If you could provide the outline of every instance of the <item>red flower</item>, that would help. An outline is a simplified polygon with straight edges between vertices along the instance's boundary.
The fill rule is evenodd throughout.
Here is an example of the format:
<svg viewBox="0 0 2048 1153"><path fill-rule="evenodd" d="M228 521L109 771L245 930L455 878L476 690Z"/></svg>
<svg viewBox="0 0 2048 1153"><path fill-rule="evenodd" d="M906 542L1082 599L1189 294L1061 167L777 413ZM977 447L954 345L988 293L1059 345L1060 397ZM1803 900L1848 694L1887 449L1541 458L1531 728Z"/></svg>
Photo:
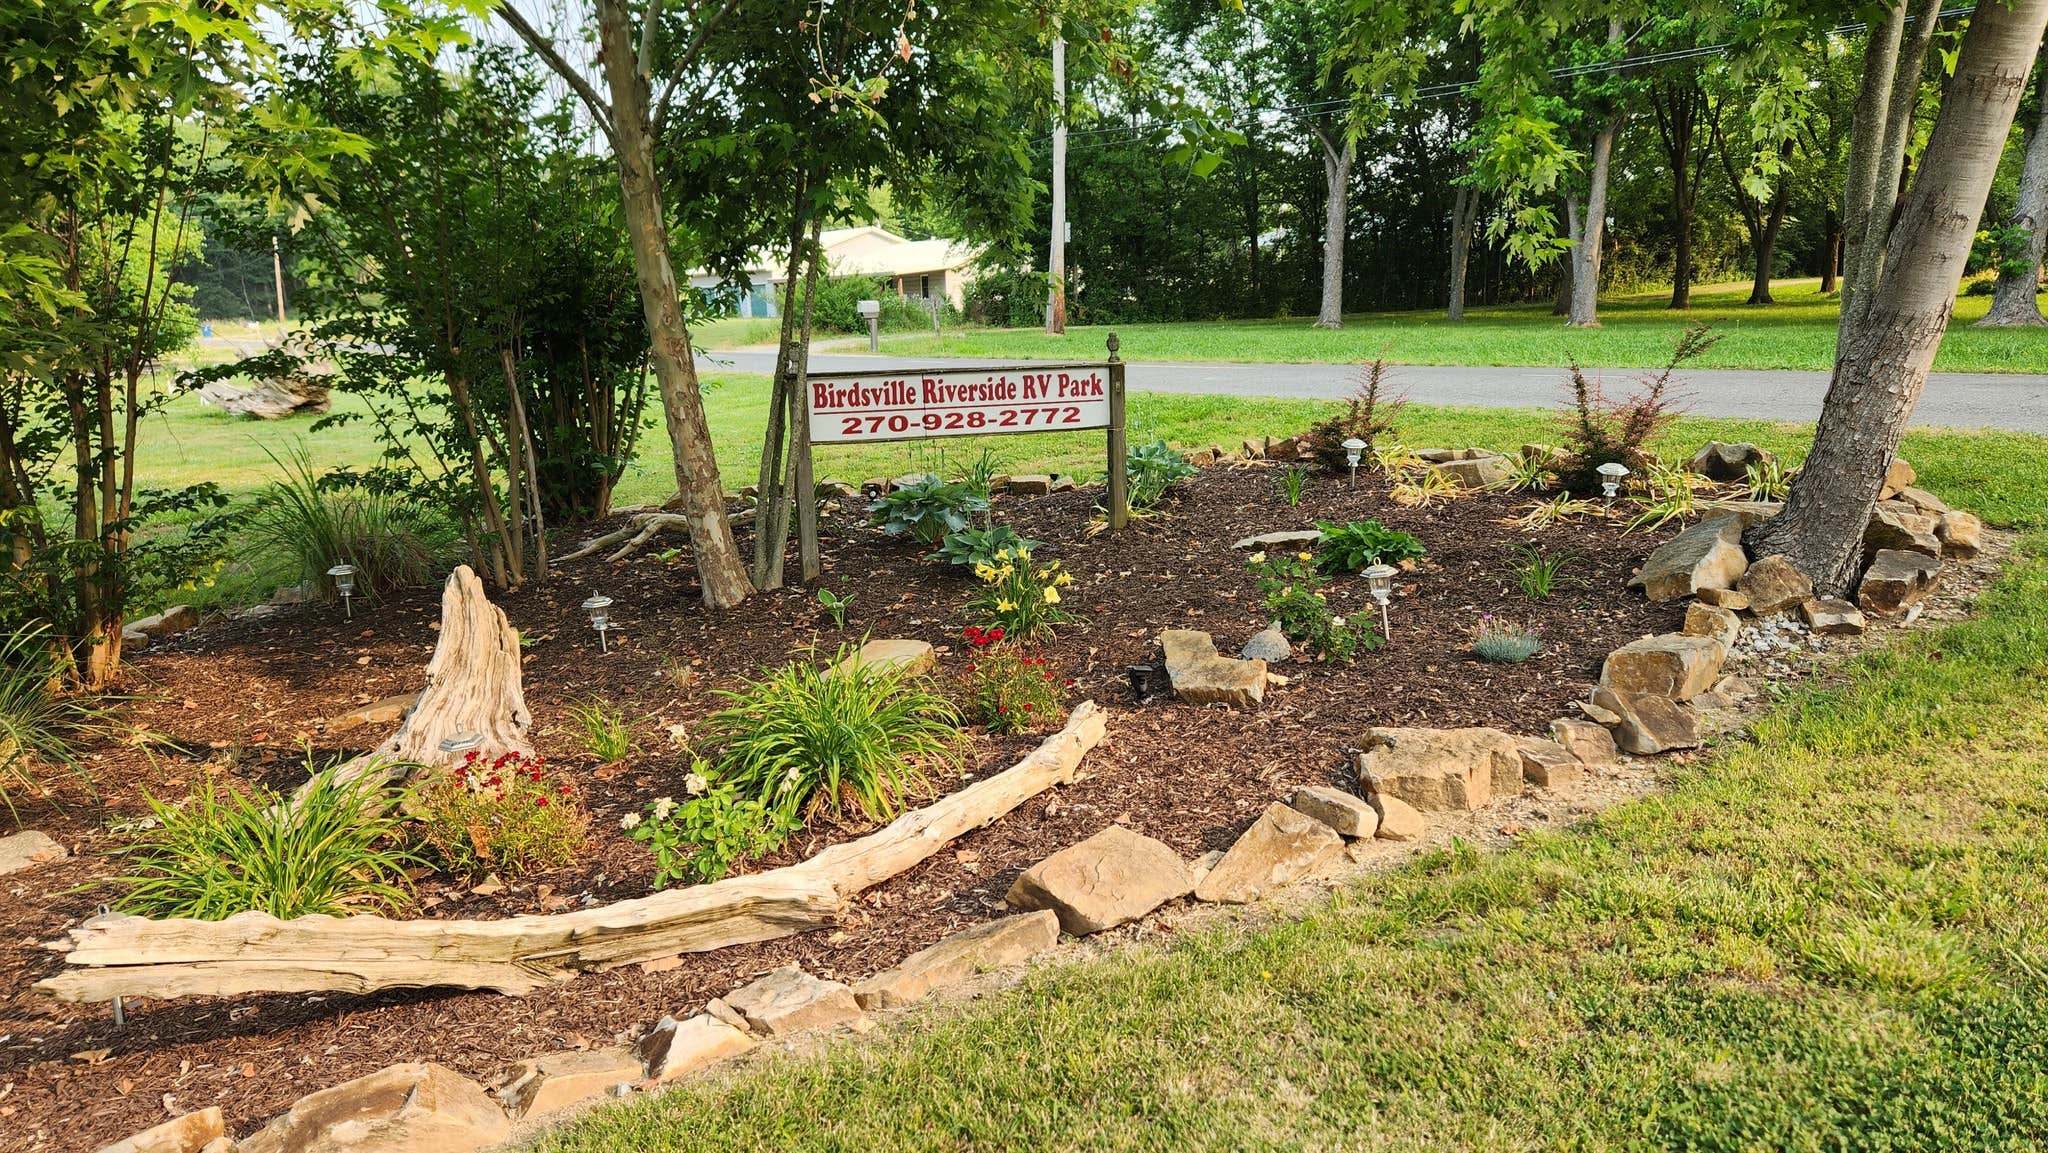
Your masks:
<svg viewBox="0 0 2048 1153"><path fill-rule="evenodd" d="M996 711L1000 714L1007 714L1007 707L1003 705L997 705Z"/></svg>
<svg viewBox="0 0 2048 1153"><path fill-rule="evenodd" d="M536 798L535 803L537 807L547 807L550 802L545 796Z"/></svg>
<svg viewBox="0 0 2048 1153"><path fill-rule="evenodd" d="M1068 678L1065 682L1065 687L1073 687L1076 683L1073 678Z"/></svg>

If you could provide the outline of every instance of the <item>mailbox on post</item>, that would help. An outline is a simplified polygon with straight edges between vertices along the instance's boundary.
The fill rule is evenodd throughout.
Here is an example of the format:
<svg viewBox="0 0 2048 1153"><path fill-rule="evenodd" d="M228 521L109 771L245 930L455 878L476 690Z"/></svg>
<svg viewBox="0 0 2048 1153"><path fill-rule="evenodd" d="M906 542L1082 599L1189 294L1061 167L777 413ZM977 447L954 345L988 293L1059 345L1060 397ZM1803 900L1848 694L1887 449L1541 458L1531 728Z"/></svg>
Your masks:
<svg viewBox="0 0 2048 1153"><path fill-rule="evenodd" d="M879 318L881 310L880 300L862 300L857 303L858 314L867 321L870 332L870 353L879 352Z"/></svg>

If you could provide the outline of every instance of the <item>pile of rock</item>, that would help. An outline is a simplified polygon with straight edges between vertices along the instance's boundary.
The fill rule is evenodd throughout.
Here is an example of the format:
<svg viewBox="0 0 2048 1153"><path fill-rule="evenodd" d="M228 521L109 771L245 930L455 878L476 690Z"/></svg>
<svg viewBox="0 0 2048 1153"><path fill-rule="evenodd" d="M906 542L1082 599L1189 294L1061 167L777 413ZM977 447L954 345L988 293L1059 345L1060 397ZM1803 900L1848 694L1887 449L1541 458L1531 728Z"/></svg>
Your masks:
<svg viewBox="0 0 2048 1153"><path fill-rule="evenodd" d="M1504 482L1513 476L1515 469L1510 459L1500 453L1483 448L1448 449L1424 448L1416 453L1432 470L1459 488L1477 490Z"/></svg>

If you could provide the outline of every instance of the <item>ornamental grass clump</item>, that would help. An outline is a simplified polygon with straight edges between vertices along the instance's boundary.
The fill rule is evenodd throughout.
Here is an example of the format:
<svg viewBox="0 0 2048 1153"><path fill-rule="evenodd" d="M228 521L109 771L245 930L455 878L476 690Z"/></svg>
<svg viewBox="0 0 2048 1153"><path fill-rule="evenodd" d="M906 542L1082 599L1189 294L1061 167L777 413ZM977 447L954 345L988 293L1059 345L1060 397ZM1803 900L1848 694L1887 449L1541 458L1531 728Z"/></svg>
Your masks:
<svg viewBox="0 0 2048 1153"><path fill-rule="evenodd" d="M244 793L219 787L210 777L181 805L146 796L155 823L128 846L129 872L118 881L127 891L113 903L120 911L149 917L218 920L241 912L260 911L284 920L308 914L342 915L398 910L409 902L406 869L417 861L400 839L403 818L392 811L381 773L372 772L352 781L341 780L332 768L316 772L301 796L288 800L261 788Z"/></svg>
<svg viewBox="0 0 2048 1153"><path fill-rule="evenodd" d="M1381 639L1368 628L1360 628L1341 614L1332 612L1327 603L1326 578L1317 569L1315 555L1306 551L1293 554L1269 554L1261 550L1248 557L1248 567L1268 615L1291 641L1320 660L1350 663L1360 650L1375 648Z"/></svg>
<svg viewBox="0 0 2048 1153"><path fill-rule="evenodd" d="M842 646L832 669L821 669L811 660L799 660L736 689L717 692L728 705L710 716L699 731L704 746L712 750L713 778L782 815L804 820L826 810L879 822L896 816L908 798L928 792L928 773L934 765L959 769L964 755L959 713L928 679L892 662L851 662L854 648Z"/></svg>
<svg viewBox="0 0 2048 1153"><path fill-rule="evenodd" d="M522 875L575 864L587 848L590 817L575 781L549 768L544 760L511 751L486 761L472 751L453 769L435 773L413 792L406 807L415 820L411 832L424 855L453 872L469 875L491 872Z"/></svg>
<svg viewBox="0 0 2048 1153"><path fill-rule="evenodd" d="M1520 663L1534 656L1541 648L1540 632L1517 622L1502 620L1486 613L1475 628L1471 649L1474 654L1487 661L1498 663Z"/></svg>
<svg viewBox="0 0 2048 1153"><path fill-rule="evenodd" d="M1055 626L1073 623L1080 619L1064 605L1064 591L1074 580L1057 560L1040 566L1033 561L1031 550L1019 546L999 551L993 560L974 567L979 584L970 596L969 611L984 629L1000 629L1009 637L1022 642L1039 642L1055 636Z"/></svg>
<svg viewBox="0 0 2048 1153"><path fill-rule="evenodd" d="M1065 691L1074 684L1053 670L1047 658L1033 655L1007 638L1002 628L985 630L969 626L963 634L974 656L964 675L970 714L992 735L1007 735L1041 731L1059 726L1066 718Z"/></svg>

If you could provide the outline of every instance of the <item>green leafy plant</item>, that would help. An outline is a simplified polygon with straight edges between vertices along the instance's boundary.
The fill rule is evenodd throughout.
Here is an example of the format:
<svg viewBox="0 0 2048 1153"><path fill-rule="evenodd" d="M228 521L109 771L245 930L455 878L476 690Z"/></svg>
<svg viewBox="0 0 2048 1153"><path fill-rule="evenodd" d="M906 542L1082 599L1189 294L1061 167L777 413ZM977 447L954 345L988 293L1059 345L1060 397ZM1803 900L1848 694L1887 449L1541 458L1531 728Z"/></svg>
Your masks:
<svg viewBox="0 0 2048 1153"><path fill-rule="evenodd" d="M1540 491L1548 487L1553 481L1553 460L1539 455L1520 456L1508 456L1511 470L1509 475L1496 483L1494 487L1504 492Z"/></svg>
<svg viewBox="0 0 2048 1153"><path fill-rule="evenodd" d="M975 516L988 512L988 499L963 482L947 481L929 474L917 482L894 489L878 498L869 521L892 536L906 535L923 544L935 545L947 535L969 527Z"/></svg>
<svg viewBox="0 0 2048 1153"><path fill-rule="evenodd" d="M983 566L997 563L1000 557L1020 550L1027 555L1040 546L1040 542L1022 537L1006 526L997 525L986 529L965 528L947 535L939 548L927 559L956 566Z"/></svg>
<svg viewBox="0 0 2048 1153"><path fill-rule="evenodd" d="M1373 466L1391 480L1431 471L1417 451L1403 444L1394 443L1372 448L1370 456Z"/></svg>
<svg viewBox="0 0 2048 1153"><path fill-rule="evenodd" d="M1021 641L1036 642L1053 637L1056 626L1075 622L1080 618L1065 607L1063 590L1072 584L1072 577L1057 560L1038 566L1027 549L1013 548L999 553L994 561L974 567L979 583L970 595L968 609L984 628L1000 628L1008 635Z"/></svg>
<svg viewBox="0 0 2048 1153"><path fill-rule="evenodd" d="M1746 465L1743 491L1745 499L1753 501L1783 501L1789 492L1789 471L1782 462L1773 457Z"/></svg>
<svg viewBox="0 0 2048 1153"><path fill-rule="evenodd" d="M155 823L126 848L129 871L119 882L127 891L114 902L120 911L152 917L218 920L240 912L261 911L285 920L312 913L338 915L403 908L409 899L405 870L416 861L397 836L403 819L392 812L379 773L344 782L332 767L316 772L305 794L289 802L262 788L245 793L219 788L210 777L181 805L146 796Z"/></svg>
<svg viewBox="0 0 2048 1153"><path fill-rule="evenodd" d="M1281 497L1284 503L1291 507L1298 507L1301 502L1309 470L1299 465L1290 465L1281 471L1277 481Z"/></svg>
<svg viewBox="0 0 2048 1153"><path fill-rule="evenodd" d="M486 762L473 753L448 771L434 773L409 795L405 808L415 821L410 832L426 854L451 871L467 874L494 872L518 875L571 865L580 860L587 846L590 818L574 780L548 768L544 760L509 752Z"/></svg>
<svg viewBox="0 0 2048 1153"><path fill-rule="evenodd" d="M1564 454L1555 467L1560 483L1572 493L1587 494L1600 492L1599 466L1614 461L1641 472L1651 461L1647 443L1678 418L1679 408L1672 390L1673 377L1683 365L1708 351L1721 338L1703 324L1691 324L1674 341L1673 350L1662 369L1642 376L1635 391L1617 400L1607 398L1599 381L1590 380L1575 359L1568 369L1569 404L1561 420Z"/></svg>
<svg viewBox="0 0 2048 1153"><path fill-rule="evenodd" d="M1627 531L1657 528L1673 520L1681 522L1698 512L1700 507L1699 489L1702 479L1680 467L1653 462L1639 480L1638 485L1643 496L1641 510L1628 524Z"/></svg>
<svg viewBox="0 0 2048 1153"><path fill-rule="evenodd" d="M1547 598L1560 588L1575 579L1566 575L1564 570L1578 559L1575 555L1568 553L1547 555L1534 545L1525 545L1517 550L1514 568L1517 584L1525 598L1533 600Z"/></svg>
<svg viewBox="0 0 2048 1153"><path fill-rule="evenodd" d="M1065 718L1064 691L1074 682L1060 679L1045 657L1029 655L1021 646L1006 640L1003 630L968 627L963 634L974 656L963 676L971 714L994 736L1039 731L1062 724Z"/></svg>
<svg viewBox="0 0 2048 1153"><path fill-rule="evenodd" d="M1350 522L1340 525L1330 522L1317 522L1322 537L1318 544L1316 560L1318 568L1325 573L1356 572L1375 564L1395 565L1424 556L1426 551L1419 539L1411 534L1387 528L1376 520Z"/></svg>
<svg viewBox="0 0 2048 1153"><path fill-rule="evenodd" d="M1160 502L1171 485L1195 474L1198 470L1161 438L1148 444L1128 449L1126 465L1128 503L1133 510L1143 511L1152 509Z"/></svg>
<svg viewBox="0 0 2048 1153"><path fill-rule="evenodd" d="M264 449L283 474L262 494L249 524L248 543L255 554L289 575L289 579L330 598L334 595L328 569L343 563L355 566L357 595L374 595L431 581L441 534L400 498L363 487L345 475L317 473L306 447L295 444L281 457Z"/></svg>
<svg viewBox="0 0 2048 1153"><path fill-rule="evenodd" d="M832 672L804 659L774 670L736 690L719 690L727 705L710 716L699 729L704 746L714 750L715 779L780 814L799 819L829 808L834 814L850 811L873 821L892 818L908 797L926 790L929 765L959 766L962 757L959 712L925 679L896 664L852 662L853 647L842 646Z"/></svg>
<svg viewBox="0 0 2048 1153"><path fill-rule="evenodd" d="M1363 629L1342 615L1333 613L1327 603L1326 580L1317 570L1314 555L1305 551L1292 554L1270 554L1260 551L1248 558L1248 567L1267 613L1287 636L1309 654L1323 660L1350 663L1360 651L1376 647L1381 638L1368 627Z"/></svg>
<svg viewBox="0 0 2048 1153"><path fill-rule="evenodd" d="M89 698L59 691L63 663L46 626L35 623L6 635L0 642L0 801L19 822L13 794L47 795L55 776L64 776L89 789L91 781L74 749L75 740L100 728L101 711Z"/></svg>
<svg viewBox="0 0 2048 1153"><path fill-rule="evenodd" d="M842 595L834 594L831 590L820 588L817 593L817 599L832 621L835 628L843 631L846 627L847 613L857 594L847 593Z"/></svg>
<svg viewBox="0 0 2048 1153"><path fill-rule="evenodd" d="M1541 648L1540 632L1516 622L1503 621L1490 614L1483 615L1474 631L1471 649L1474 654L1489 662L1502 663L1520 663L1535 655Z"/></svg>
<svg viewBox="0 0 2048 1153"><path fill-rule="evenodd" d="M777 851L798 826L792 817L740 792L730 785L713 785L709 780L710 764L698 758L684 780L689 797L680 803L669 797L658 798L639 813L629 813L620 820L621 827L634 840L647 846L657 859L653 888L660 889L678 883L696 884L717 882L743 863Z"/></svg>
<svg viewBox="0 0 2048 1153"><path fill-rule="evenodd" d="M624 760L633 750L631 730L624 712L601 699L594 697L583 703L570 706L568 712L573 723L581 730L585 750L605 764Z"/></svg>

